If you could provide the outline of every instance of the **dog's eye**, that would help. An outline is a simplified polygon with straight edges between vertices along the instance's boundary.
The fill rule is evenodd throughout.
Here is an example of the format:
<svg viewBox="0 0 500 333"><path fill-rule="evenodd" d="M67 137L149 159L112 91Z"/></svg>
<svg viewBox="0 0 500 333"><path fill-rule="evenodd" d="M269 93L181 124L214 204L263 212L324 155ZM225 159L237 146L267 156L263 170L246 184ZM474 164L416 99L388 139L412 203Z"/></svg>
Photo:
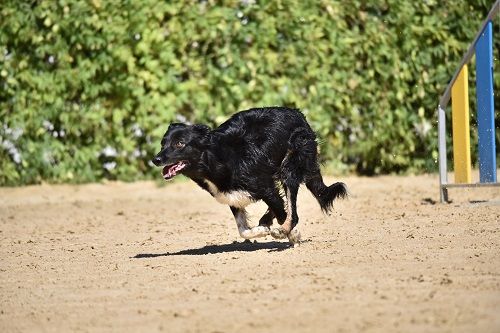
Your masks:
<svg viewBox="0 0 500 333"><path fill-rule="evenodd" d="M179 141L174 144L175 148L183 148L185 145L185 143L181 141Z"/></svg>

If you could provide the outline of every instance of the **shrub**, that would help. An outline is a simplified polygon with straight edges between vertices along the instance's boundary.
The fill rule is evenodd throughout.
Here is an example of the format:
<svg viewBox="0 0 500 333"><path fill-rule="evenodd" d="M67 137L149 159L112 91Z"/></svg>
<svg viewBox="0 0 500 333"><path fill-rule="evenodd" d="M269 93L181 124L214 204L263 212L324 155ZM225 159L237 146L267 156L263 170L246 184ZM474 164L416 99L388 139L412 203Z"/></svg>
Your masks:
<svg viewBox="0 0 500 333"><path fill-rule="evenodd" d="M355 171L365 174L412 171L432 171L437 168L436 109L438 100L491 5L490 1L434 0L408 2L395 0L349 1L286 0L278 1L235 0L131 1L76 0L30 1L4 0L0 7L0 171L0 184L12 185L42 182L89 182L104 178L127 180L147 178L158 173L147 163L158 149L160 139L169 122L183 120L207 123L214 127L236 111L256 106L285 105L302 109L321 139L322 157L337 171Z"/></svg>

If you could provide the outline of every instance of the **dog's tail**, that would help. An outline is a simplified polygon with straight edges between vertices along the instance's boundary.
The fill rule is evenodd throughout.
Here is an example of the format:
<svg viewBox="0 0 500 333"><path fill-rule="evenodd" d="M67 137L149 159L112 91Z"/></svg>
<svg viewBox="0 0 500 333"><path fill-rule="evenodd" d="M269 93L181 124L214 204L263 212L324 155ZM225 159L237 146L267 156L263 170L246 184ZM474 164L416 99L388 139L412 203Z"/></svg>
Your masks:
<svg viewBox="0 0 500 333"><path fill-rule="evenodd" d="M291 164L295 167L294 174L299 175L298 182L305 181L307 187L317 200L320 205L323 212L327 213L331 211L333 205L333 201L338 198L346 198L348 194L345 183L338 182L328 186L325 185L321 174L318 162L316 137L313 131L307 128L298 128L292 134L288 143L289 149L288 164L288 169L292 169Z"/></svg>
<svg viewBox="0 0 500 333"><path fill-rule="evenodd" d="M323 212L328 214L331 210L333 205L333 201L338 198L341 199L346 198L348 194L347 189L345 184L341 182L337 182L327 187L324 183L319 170L316 175L312 178L306 181L306 186L311 192L317 200L320 205Z"/></svg>

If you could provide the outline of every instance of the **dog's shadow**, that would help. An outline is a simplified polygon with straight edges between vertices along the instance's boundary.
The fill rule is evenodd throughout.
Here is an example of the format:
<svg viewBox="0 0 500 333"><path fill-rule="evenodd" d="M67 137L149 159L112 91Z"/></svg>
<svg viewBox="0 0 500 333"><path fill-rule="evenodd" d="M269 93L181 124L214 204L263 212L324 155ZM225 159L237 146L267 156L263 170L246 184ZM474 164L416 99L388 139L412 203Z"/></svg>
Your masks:
<svg viewBox="0 0 500 333"><path fill-rule="evenodd" d="M292 247L290 243L286 242L280 242L272 241L270 242L261 243L243 242L236 242L228 244L214 245L209 245L199 248L182 250L177 252L155 253L147 254L149 253L140 253L130 258L136 259L173 256L190 255L200 255L215 254L235 252L250 252L262 250L268 250L268 252L282 251Z"/></svg>

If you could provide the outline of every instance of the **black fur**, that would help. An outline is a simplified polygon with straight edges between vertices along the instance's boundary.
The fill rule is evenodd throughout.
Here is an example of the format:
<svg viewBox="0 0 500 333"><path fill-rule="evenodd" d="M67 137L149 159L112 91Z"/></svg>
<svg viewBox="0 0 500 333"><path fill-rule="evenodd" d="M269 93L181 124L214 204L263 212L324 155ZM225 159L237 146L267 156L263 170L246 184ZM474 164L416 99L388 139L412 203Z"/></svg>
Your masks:
<svg viewBox="0 0 500 333"><path fill-rule="evenodd" d="M186 166L178 172L192 179L205 190L209 190L206 180L216 185L220 192L247 191L254 201L263 200L270 208L261 219L260 224L269 226L275 217L281 225L287 216L282 194L289 195L288 199L291 203L292 228L297 224L296 203L297 194L300 184L305 183L319 203L323 212L330 212L334 199L347 197L346 186L342 183L325 186L318 162L316 136L301 112L297 110L283 107L254 108L234 114L231 118L214 130L202 125L171 124L161 142L162 148L153 160L154 164L167 170L180 161Z"/></svg>

